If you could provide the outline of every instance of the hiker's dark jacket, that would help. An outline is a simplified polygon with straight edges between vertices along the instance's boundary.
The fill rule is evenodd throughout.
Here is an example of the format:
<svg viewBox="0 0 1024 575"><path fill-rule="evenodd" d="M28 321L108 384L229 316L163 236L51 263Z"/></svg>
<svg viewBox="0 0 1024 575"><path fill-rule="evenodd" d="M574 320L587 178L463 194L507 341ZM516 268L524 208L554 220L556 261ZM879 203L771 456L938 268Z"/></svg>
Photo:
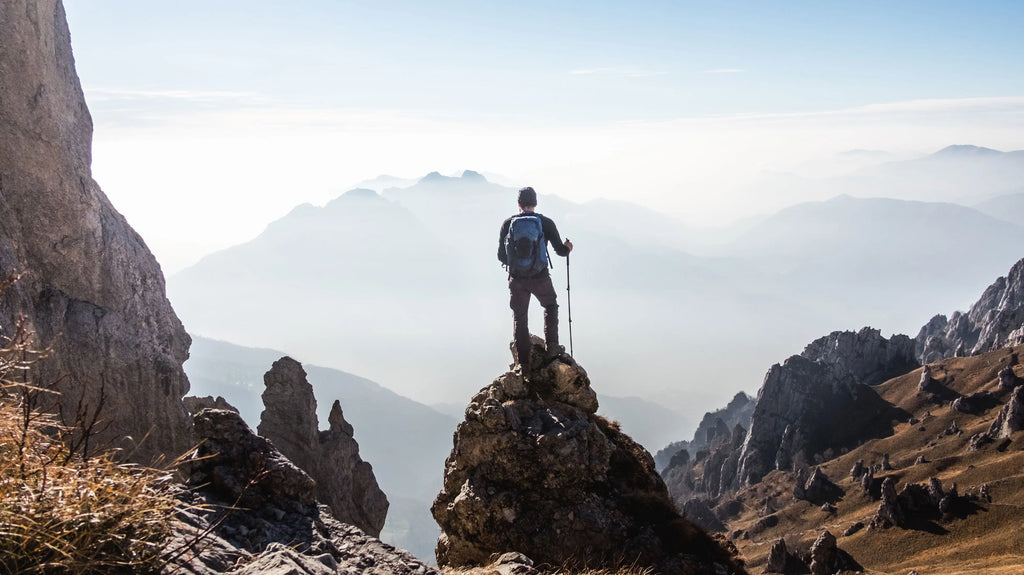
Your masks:
<svg viewBox="0 0 1024 575"><path fill-rule="evenodd" d="M505 241L509 231L511 220L515 217L522 215L532 215L540 218L542 222L542 230L546 241L550 243L556 254L563 257L568 256L569 250L564 244L553 220L539 213L533 212L522 212L505 220L501 227L497 255L502 264L508 266L507 255L505 249ZM550 274L547 267L543 271L538 273L535 277L537 277Z"/></svg>

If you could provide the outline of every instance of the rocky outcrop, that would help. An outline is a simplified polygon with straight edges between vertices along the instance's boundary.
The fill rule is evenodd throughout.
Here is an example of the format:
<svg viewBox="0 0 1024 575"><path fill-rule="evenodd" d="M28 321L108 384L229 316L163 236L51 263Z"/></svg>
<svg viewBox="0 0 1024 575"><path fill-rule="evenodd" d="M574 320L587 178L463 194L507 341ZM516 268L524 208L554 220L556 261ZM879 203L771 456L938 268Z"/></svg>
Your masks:
<svg viewBox="0 0 1024 575"><path fill-rule="evenodd" d="M673 458L682 450L688 450L692 455L703 449L711 447L714 438L721 438L730 437L737 425L745 429L749 428L750 419L754 406L754 400L744 392L738 392L725 407L714 411L705 413L695 432L692 441L675 442L655 454L655 461L659 471L665 470L670 466Z"/></svg>
<svg viewBox="0 0 1024 575"><path fill-rule="evenodd" d="M743 572L722 545L677 513L654 466L653 458L614 424L596 415L597 402L586 372L570 359L559 359L531 371L529 385L518 371L506 373L473 396L455 433L453 450L446 463L443 487L431 509L443 532L437 547L438 565L453 568L486 565L492 556L516 550L536 562L559 566L615 567L619 565L650 566L663 573ZM541 344L535 340L533 357L542 356Z"/></svg>
<svg viewBox="0 0 1024 575"><path fill-rule="evenodd" d="M746 435L746 430L738 424L727 434L719 425L717 433L711 446L707 446L691 459L685 450L674 456L668 467L661 474L672 498L679 507L694 498L718 498L735 487L739 460L739 451Z"/></svg>
<svg viewBox="0 0 1024 575"><path fill-rule="evenodd" d="M388 506L387 498L378 486L370 464L361 459L352 426L345 421L339 401L335 401L329 416L330 429L320 432L316 410L316 400L302 365L288 356L275 362L263 378L266 388L262 396L265 407L257 432L272 441L277 449L314 479L316 498L330 507L336 519L355 525L371 535L378 536L385 522Z"/></svg>
<svg viewBox="0 0 1024 575"><path fill-rule="evenodd" d="M798 499L803 499L818 505L836 502L843 494L842 489L835 485L819 467L816 467L808 479L807 478L800 490L794 490L794 496Z"/></svg>
<svg viewBox="0 0 1024 575"><path fill-rule="evenodd" d="M791 357L781 365L775 364L769 371L759 392L749 430L739 460L738 480L745 484L755 483L773 469L788 470L816 462L816 458L828 449L839 449L866 438L891 433L890 418L905 419L883 400L864 382L875 383L913 368L912 347L903 335L887 340L876 330L865 328L857 332L836 332L809 345L801 355Z"/></svg>
<svg viewBox="0 0 1024 575"><path fill-rule="evenodd" d="M1012 366L1008 366L999 371L998 375L1000 383L997 391L1002 392L1011 391L1015 388L1024 384L1024 380L1017 376ZM1016 364L1016 354L1013 355L1014 360L1013 363Z"/></svg>
<svg viewBox="0 0 1024 575"><path fill-rule="evenodd" d="M1004 406L997 417L992 423L988 432L989 437L994 440L1005 439L1024 429L1024 386L1018 386L1014 390L1009 400Z"/></svg>
<svg viewBox="0 0 1024 575"><path fill-rule="evenodd" d="M75 70L64 8L59 0L0 0L0 267L0 275L22 274L21 279L0 296L0 328L7 337L20 314L41 345L53 349L33 377L41 385L55 384L61 393L55 406L69 423L84 410L88 419L101 407L99 418L109 423L95 442L119 445L135 460L147 463L159 454L177 456L192 444L189 420L181 401L189 386L181 365L188 357L189 338L167 300L162 270L142 239L117 212L91 176L92 123Z"/></svg>
<svg viewBox="0 0 1024 575"><path fill-rule="evenodd" d="M882 336L879 330L865 327L857 332L847 331L837 331L818 339L806 346L801 356L822 365L828 366L836 379L849 378L864 385L873 386L916 369L919 365L915 358L914 341L907 336L897 334L888 339Z"/></svg>
<svg viewBox="0 0 1024 575"><path fill-rule="evenodd" d="M171 564L168 571L210 575L228 572L249 575L269 573L320 575L359 573L398 575L438 575L437 571L424 564L407 552L396 549L333 517L328 507L316 504L313 479L286 458L265 438L255 435L234 411L205 409L194 415L196 434L201 443L189 466L189 488L179 495L189 506L179 513L179 522L166 545Z"/></svg>
<svg viewBox="0 0 1024 575"><path fill-rule="evenodd" d="M980 299L965 313L957 311L947 320L945 316L936 316L921 329L915 340L917 357L921 363L929 363L954 356L975 355L1003 347L1024 343L1024 258L1013 266L1007 276L999 278L985 290Z"/></svg>
<svg viewBox="0 0 1024 575"><path fill-rule="evenodd" d="M211 396L198 397L194 396L185 396L182 401L188 413L193 415L204 409L210 409L229 410L237 413L240 411L230 404L227 400L220 396L215 397Z"/></svg>
<svg viewBox="0 0 1024 575"><path fill-rule="evenodd" d="M836 539L827 529L819 535L810 548L810 571L812 575L831 575L842 572L859 572L864 569L847 553L838 547Z"/></svg>
<svg viewBox="0 0 1024 575"><path fill-rule="evenodd" d="M881 490L881 498L879 506L871 522L871 527L876 528L888 528L904 525L906 521L904 512L899 503L895 487L895 482L891 477L887 477L882 481Z"/></svg>

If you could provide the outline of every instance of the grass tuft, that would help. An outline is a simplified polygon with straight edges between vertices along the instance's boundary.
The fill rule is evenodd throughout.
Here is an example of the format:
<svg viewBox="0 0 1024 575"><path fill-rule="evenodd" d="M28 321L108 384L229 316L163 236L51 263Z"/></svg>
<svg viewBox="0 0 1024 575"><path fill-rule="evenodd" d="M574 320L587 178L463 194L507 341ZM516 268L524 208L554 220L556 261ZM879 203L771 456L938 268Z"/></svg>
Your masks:
<svg viewBox="0 0 1024 575"><path fill-rule="evenodd" d="M0 349L0 574L72 574L147 573L159 571L163 564L161 543L169 533L175 512L181 505L171 492L171 473L116 462L111 453L88 455L74 449L73 430L60 424L55 416L33 408L36 393L55 393L29 381L28 373L39 353L31 350L32 337L20 323L14 337L4 340Z"/></svg>

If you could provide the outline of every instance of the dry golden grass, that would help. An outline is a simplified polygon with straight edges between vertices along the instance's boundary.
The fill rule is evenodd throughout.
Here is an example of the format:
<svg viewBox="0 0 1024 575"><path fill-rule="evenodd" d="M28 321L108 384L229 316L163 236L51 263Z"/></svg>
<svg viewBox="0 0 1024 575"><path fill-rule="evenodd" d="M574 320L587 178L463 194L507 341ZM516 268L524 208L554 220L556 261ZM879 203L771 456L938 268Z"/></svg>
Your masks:
<svg viewBox="0 0 1024 575"><path fill-rule="evenodd" d="M30 336L21 328L0 350L0 574L58 574L143 573L159 571L162 564L160 543L167 534L178 503L168 489L171 477L168 473L116 463L110 454L82 456L67 441L72 431L60 425L54 417L32 408L34 394L52 393L26 382L35 355L30 350Z"/></svg>
<svg viewBox="0 0 1024 575"><path fill-rule="evenodd" d="M895 421L893 435L867 442L848 453L821 464L823 471L846 492L832 516L809 503L792 499L793 473L772 472L759 484L742 490L739 496L745 510L728 528L749 530L759 520L758 511L767 497L775 504L779 524L735 542L753 574L765 563L771 544L784 537L789 547L806 548L822 530L829 529L838 539L839 546L853 556L871 575L905 575L914 569L923 575L1024 575L1024 538L1020 532L1024 521L1024 432L1017 434L1002 452L993 444L973 453L967 449L970 436L986 431L999 410L999 406L978 416L951 411L948 402L936 403L917 391L921 369L876 387L882 397L922 421L916 425ZM899 490L906 483L926 483L930 477L938 477L946 490L955 482L961 494L987 483L993 502L978 501L975 509L961 517L947 517L916 529L863 530L846 537L841 534L854 522L870 523L879 502L865 495L849 476L849 470L858 459L870 464L879 462L884 453L888 453L895 470L878 474L895 478ZM1013 353L1024 354L1024 345L970 358L956 358L933 365L933 378L960 394L997 390L999 369L1010 364ZM940 435L954 420L963 431L962 435ZM913 465L919 454L925 456L927 463ZM1024 376L1024 365L1014 367L1018 376Z"/></svg>

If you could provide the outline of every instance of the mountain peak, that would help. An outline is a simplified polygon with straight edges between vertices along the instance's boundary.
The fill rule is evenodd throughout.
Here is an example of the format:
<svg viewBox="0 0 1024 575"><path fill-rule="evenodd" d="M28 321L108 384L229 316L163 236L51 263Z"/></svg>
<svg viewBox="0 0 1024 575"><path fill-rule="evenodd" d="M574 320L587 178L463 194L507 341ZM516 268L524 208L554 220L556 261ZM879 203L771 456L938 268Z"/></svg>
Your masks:
<svg viewBox="0 0 1024 575"><path fill-rule="evenodd" d="M932 154L931 157L960 157L983 156L987 157L1001 155L1003 152L989 148L972 145L951 145Z"/></svg>
<svg viewBox="0 0 1024 575"><path fill-rule="evenodd" d="M351 198L375 198L380 196L375 190L364 188L355 188L343 193L341 197Z"/></svg>
<svg viewBox="0 0 1024 575"><path fill-rule="evenodd" d="M453 178L445 176L434 170L419 180L419 183L423 184L424 183L443 182Z"/></svg>
<svg viewBox="0 0 1024 575"><path fill-rule="evenodd" d="M477 182L484 183L488 181L484 175L472 170L464 170L460 177L456 177L446 176L437 171L431 172L419 180L419 184L458 182L468 182L473 183Z"/></svg>

